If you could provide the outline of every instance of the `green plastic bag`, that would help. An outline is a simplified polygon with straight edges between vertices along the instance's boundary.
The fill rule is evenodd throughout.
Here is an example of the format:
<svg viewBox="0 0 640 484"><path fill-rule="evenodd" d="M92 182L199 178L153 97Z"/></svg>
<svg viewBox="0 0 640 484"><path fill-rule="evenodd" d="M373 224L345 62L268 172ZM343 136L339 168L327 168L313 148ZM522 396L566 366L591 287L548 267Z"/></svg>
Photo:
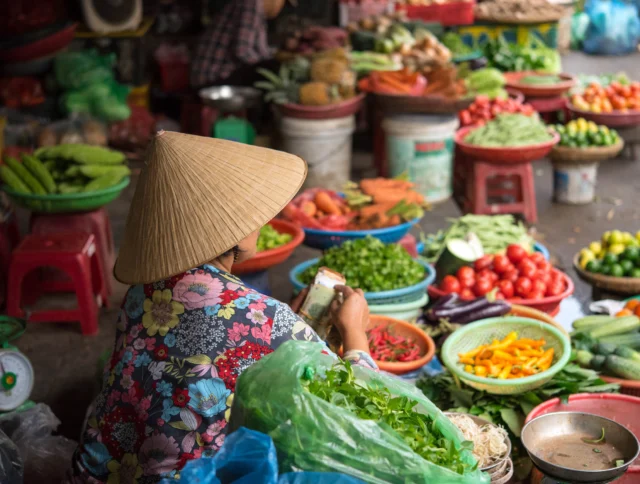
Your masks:
<svg viewBox="0 0 640 484"><path fill-rule="evenodd" d="M301 376L311 369L321 375L336 363L335 357L325 353L327 347L318 343L290 341L285 343L275 352L263 358L244 371L238 380L231 415L230 432L242 426L271 435L278 452L280 472L302 471L339 472L376 484L401 482L451 484L487 484L491 481L488 475L477 470L461 475L427 461L413 451L397 434L373 421L361 419L349 412L306 392L300 380ZM459 431L436 406L414 386L399 379L354 365L356 378L386 386L392 394L407 397L418 402L417 410L428 414L434 419L439 430L458 447L464 439ZM476 463L469 450L462 450L463 459L471 465Z"/></svg>

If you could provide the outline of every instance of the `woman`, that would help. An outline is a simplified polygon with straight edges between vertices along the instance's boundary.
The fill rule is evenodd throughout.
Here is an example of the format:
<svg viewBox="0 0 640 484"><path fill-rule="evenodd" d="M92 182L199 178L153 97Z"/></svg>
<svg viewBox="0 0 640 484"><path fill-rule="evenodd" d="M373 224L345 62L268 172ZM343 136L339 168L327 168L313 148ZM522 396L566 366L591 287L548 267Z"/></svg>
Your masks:
<svg viewBox="0 0 640 484"><path fill-rule="evenodd" d="M161 131L152 144L130 208L124 238L114 270L116 279L130 285L120 313L113 356L105 369L104 388L94 403L80 445L73 457L72 482L153 484L163 477L175 477L188 460L215 453L224 440L236 383L242 371L289 339L320 340L313 330L296 315L306 293L301 294L290 307L250 289L230 273L233 264L255 256L259 228L280 212L300 188L306 176L306 164L299 157L275 151L226 141ZM344 303L333 302L330 315L344 339L345 357L353 362L376 368L368 353L365 330L368 320L368 307L361 291L339 286Z"/></svg>

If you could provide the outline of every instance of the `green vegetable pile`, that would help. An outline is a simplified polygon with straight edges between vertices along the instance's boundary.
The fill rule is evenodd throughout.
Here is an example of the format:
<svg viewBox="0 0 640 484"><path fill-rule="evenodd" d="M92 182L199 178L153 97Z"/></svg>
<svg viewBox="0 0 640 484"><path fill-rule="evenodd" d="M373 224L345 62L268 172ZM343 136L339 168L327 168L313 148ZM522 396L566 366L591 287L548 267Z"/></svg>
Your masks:
<svg viewBox="0 0 640 484"><path fill-rule="evenodd" d="M17 160L7 157L7 164L0 167L0 179L16 192L27 193L32 193L40 195L61 193L65 194L96 191L105 189L118 184L124 178L130 174L129 168L124 165L125 156L120 152L97 146L78 144L64 144L55 146L41 148L35 151L34 156L22 154L22 164Z"/></svg>
<svg viewBox="0 0 640 484"><path fill-rule="evenodd" d="M487 42L484 47L484 54L488 61L490 67L494 67L504 72L537 70L552 73L559 73L561 70L561 63L560 56L557 50L547 47L536 35L530 34L528 40L525 45L514 44L510 43L501 35L497 39Z"/></svg>
<svg viewBox="0 0 640 484"><path fill-rule="evenodd" d="M508 94L504 87L506 81L503 75L498 69L492 68L484 68L473 71L465 80L468 94L473 96L486 95L491 99L500 98L506 99Z"/></svg>
<svg viewBox="0 0 640 484"><path fill-rule="evenodd" d="M444 34L441 40L441 43L450 50L454 57L462 57L474 53L474 49L466 44L463 40L462 37L454 32L448 32Z"/></svg>
<svg viewBox="0 0 640 484"><path fill-rule="evenodd" d="M425 278L425 270L424 266L412 258L404 248L397 244L385 244L378 239L369 236L365 238L346 241L341 246L333 247L327 250L317 264L312 265L299 276L300 281L305 284L311 283L320 267L327 267L344 275L348 286L361 289L366 292L377 292L397 289L415 285Z"/></svg>
<svg viewBox="0 0 640 484"><path fill-rule="evenodd" d="M517 456L526 456L519 439L527 415L537 406L545 401L556 398L566 401L570 395L578 393L610 393L619 391L619 386L615 384L608 384L599 378L595 371L581 368L574 364L568 364L548 382L537 389L521 394L511 396L503 395L495 395L474 389L462 383L457 384L448 370L434 377L424 377L417 382L418 387L440 410L467 413L478 416L507 429L513 445L514 464ZM529 461L516 463L516 467L524 467L521 471L524 476L528 475L531 465ZM521 477L517 469L516 474Z"/></svg>
<svg viewBox="0 0 640 484"><path fill-rule="evenodd" d="M289 243L293 238L291 234L277 232L271 225L267 224L261 228L257 242L257 251L260 252L276 248Z"/></svg>
<svg viewBox="0 0 640 484"><path fill-rule="evenodd" d="M352 413L362 420L373 420L383 427L387 427L399 435L402 440L416 453L430 462L460 474L475 470L476 466L471 466L461 458L461 449L472 450L472 442L463 442L459 449L452 442L444 436L431 416L416 411L417 402L405 396L394 397L384 386L371 384L356 379L349 362L343 362L326 371L324 378L315 377L306 383L306 389L312 394L328 402Z"/></svg>
<svg viewBox="0 0 640 484"><path fill-rule="evenodd" d="M472 145L487 147L511 147L536 145L549 141L553 138L549 133L545 124L535 117L518 114L501 114L485 125L470 132L463 141Z"/></svg>
<svg viewBox="0 0 640 484"><path fill-rule="evenodd" d="M424 245L423 257L430 262L435 262L444 248L447 241L451 239L463 239L470 233L476 234L486 254L497 254L503 252L510 244L518 244L531 251L533 241L525 226L511 215L479 215L469 214L455 219L448 219L451 224L446 231L439 231L435 234L421 237Z"/></svg>
<svg viewBox="0 0 640 484"><path fill-rule="evenodd" d="M526 76L520 79L519 83L529 85L541 85L539 86L547 85L545 86L557 84L564 80L558 76L552 75L529 75L531 76Z"/></svg>

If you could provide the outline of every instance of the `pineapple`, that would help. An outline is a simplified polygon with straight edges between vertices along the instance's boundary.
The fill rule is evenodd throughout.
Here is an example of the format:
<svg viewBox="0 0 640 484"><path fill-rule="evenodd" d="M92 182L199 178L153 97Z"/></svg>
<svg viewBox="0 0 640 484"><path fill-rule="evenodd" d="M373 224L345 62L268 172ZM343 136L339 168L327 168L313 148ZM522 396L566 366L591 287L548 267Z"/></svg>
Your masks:
<svg viewBox="0 0 640 484"><path fill-rule="evenodd" d="M311 106L325 106L339 101L340 97L337 86L332 86L324 82L309 82L301 86L299 90L299 100L302 105Z"/></svg>
<svg viewBox="0 0 640 484"><path fill-rule="evenodd" d="M278 104L295 103L299 101L298 97L300 88L300 84L296 77L288 66L283 64L280 69L278 74L265 69L258 69L257 72L267 79L264 81L259 81L254 84L256 88L262 89L266 91L265 98L265 102L273 102Z"/></svg>

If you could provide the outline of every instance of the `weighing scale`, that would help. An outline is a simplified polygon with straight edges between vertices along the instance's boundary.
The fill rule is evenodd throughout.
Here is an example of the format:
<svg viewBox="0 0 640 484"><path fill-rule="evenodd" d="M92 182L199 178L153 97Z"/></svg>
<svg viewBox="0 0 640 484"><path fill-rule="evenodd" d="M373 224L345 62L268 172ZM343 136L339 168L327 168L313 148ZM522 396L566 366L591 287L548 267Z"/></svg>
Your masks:
<svg viewBox="0 0 640 484"><path fill-rule="evenodd" d="M528 422L521 432L521 440L535 466L543 475L542 484L604 484L616 481L621 478L640 453L640 444L633 433L622 425L612 420L596 415L580 412L557 412L545 414ZM585 470L566 467L550 461L551 457L561 456L567 458L575 457L577 461L592 453L605 455L609 449L619 452L625 464L603 470ZM603 441L599 443L588 441L583 443L584 438L579 437L584 435L595 440L600 436L604 432ZM553 447L558 440L569 439L555 449ZM571 456L561 454L560 450L571 454ZM575 450L577 443L579 450Z"/></svg>
<svg viewBox="0 0 640 484"><path fill-rule="evenodd" d="M23 409L29 405L28 400L34 386L34 373L32 365L25 355L20 352L16 347L9 343L23 334L26 329L26 320L0 316L0 412L6 412Z"/></svg>
<svg viewBox="0 0 640 484"><path fill-rule="evenodd" d="M199 96L203 103L217 110L220 115L212 127L211 135L215 138L239 142L252 145L255 140L256 134L251 122L236 115L261 104L262 94L259 90L250 87L217 86L199 90Z"/></svg>

